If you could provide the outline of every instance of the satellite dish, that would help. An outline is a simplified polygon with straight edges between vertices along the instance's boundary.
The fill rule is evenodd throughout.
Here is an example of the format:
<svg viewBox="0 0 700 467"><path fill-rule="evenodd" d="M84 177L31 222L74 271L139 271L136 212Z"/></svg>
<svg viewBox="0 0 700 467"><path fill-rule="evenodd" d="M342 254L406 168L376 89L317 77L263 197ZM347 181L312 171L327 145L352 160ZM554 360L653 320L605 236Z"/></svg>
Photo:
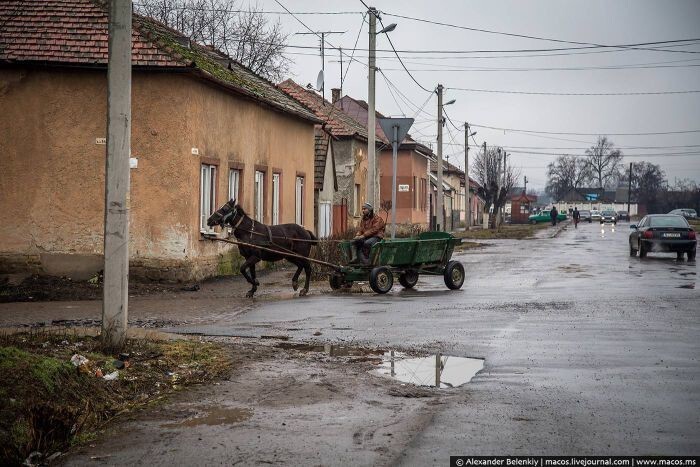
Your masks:
<svg viewBox="0 0 700 467"><path fill-rule="evenodd" d="M317 77L316 86L316 90L320 90L323 88L324 80L324 74L323 70L320 70Z"/></svg>

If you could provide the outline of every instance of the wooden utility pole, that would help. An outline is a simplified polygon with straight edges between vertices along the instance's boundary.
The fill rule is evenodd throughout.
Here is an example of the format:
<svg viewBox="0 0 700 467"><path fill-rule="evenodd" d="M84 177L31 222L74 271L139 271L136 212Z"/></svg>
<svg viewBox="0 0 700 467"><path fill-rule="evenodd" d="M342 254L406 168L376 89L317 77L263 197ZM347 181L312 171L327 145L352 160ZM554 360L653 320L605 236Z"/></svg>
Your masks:
<svg viewBox="0 0 700 467"><path fill-rule="evenodd" d="M130 139L131 133L131 66L132 0L111 0L109 15L107 150L105 183L104 260L104 276L102 333L104 344L118 350L125 342L128 319L128 278L129 254L128 250L129 232Z"/></svg>
<svg viewBox="0 0 700 467"><path fill-rule="evenodd" d="M436 230L439 231L445 230L443 211L443 170L442 147L443 139L442 135L443 119L443 106L442 102L443 96L443 86L439 83L437 88L438 100L438 111L437 146L437 183L436 206Z"/></svg>
<svg viewBox="0 0 700 467"><path fill-rule="evenodd" d="M465 122L465 218L465 229L470 231L471 221L470 191L469 166L469 124Z"/></svg>

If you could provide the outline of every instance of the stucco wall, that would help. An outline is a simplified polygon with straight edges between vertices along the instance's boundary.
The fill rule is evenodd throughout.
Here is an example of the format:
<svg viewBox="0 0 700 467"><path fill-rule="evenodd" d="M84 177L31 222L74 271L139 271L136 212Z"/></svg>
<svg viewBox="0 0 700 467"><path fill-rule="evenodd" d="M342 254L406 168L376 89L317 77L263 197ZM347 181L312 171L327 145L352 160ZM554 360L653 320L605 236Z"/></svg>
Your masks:
<svg viewBox="0 0 700 467"><path fill-rule="evenodd" d="M333 203L337 205L341 204L343 197L347 201L348 209L348 227L356 225L359 221L360 217L353 214L360 211L361 204L365 202L366 194L367 167L367 144L355 139L344 139L333 142L336 170L336 175L338 183L338 190L334 195L334 199ZM360 198L358 201L359 206L353 205L353 191L356 184L360 185Z"/></svg>
<svg viewBox="0 0 700 467"><path fill-rule="evenodd" d="M421 179L425 180L424 185L425 189L424 200L428 197L427 190L427 159L415 151L405 150L399 150L397 154L397 223L404 223L419 224L427 226L427 203L421 210L420 195ZM383 150L380 157L381 183L381 201L392 201L392 177L393 169L392 162L393 154L391 150ZM398 185L409 185L409 192L398 192ZM416 180L414 185L414 176Z"/></svg>
<svg viewBox="0 0 700 467"><path fill-rule="evenodd" d="M254 165L270 168L265 184L271 186L271 168L283 171L282 200L291 200L291 207L283 206L281 221L294 221L294 178L298 172L306 176L305 225L313 231L313 125L271 110L181 74L134 73L132 85L132 157L138 158L138 168L131 169L130 220L130 240L131 274L156 278L193 279L230 271L236 259L228 247L199 239L199 183L201 162L219 164L217 205L226 201L229 161L237 161L244 170L242 205L251 209ZM2 69L0 73L0 193L0 272L27 271L83 277L101 269L103 242L105 146L95 141L106 136L106 72L77 70ZM199 156L192 155L192 147L199 148ZM265 204L269 221L270 201Z"/></svg>

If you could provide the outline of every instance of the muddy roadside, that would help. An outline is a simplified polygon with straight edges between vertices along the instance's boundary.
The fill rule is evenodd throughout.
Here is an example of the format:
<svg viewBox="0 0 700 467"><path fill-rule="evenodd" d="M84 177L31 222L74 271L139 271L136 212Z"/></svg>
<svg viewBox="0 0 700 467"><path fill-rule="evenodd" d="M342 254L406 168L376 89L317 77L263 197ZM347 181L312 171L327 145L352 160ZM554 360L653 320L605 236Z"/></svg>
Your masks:
<svg viewBox="0 0 700 467"><path fill-rule="evenodd" d="M81 465L98 461L112 465L142 464L146 462L150 465L191 465L292 463L296 465L331 465L349 463L355 465L389 465L394 463L416 435L428 424L443 404L466 401L468 393L462 388L444 390L401 383L371 373L381 362L386 349L352 347L353 352L343 352L329 345L295 346L283 341L263 342L237 338L216 338L211 340L230 349L235 362L232 374L224 380L175 395L167 404L136 414L106 427L94 441L75 448L59 459L61 465ZM412 349L409 353L416 354L420 350Z"/></svg>

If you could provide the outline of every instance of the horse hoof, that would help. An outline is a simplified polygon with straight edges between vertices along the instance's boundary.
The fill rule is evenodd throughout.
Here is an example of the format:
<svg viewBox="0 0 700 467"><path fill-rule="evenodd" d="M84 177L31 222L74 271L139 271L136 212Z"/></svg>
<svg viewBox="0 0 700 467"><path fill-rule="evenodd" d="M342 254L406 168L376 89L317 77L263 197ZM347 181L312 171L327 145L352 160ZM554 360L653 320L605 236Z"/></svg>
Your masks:
<svg viewBox="0 0 700 467"><path fill-rule="evenodd" d="M307 289L303 289L299 292L299 296L306 296L308 292L308 290Z"/></svg>
<svg viewBox="0 0 700 467"><path fill-rule="evenodd" d="M246 292L246 296L247 298L251 298L253 297L255 292L253 290Z"/></svg>
<svg viewBox="0 0 700 467"><path fill-rule="evenodd" d="M298 290L299 285L297 281L293 281L292 283L293 289L294 291Z"/></svg>
<svg viewBox="0 0 700 467"><path fill-rule="evenodd" d="M254 283L256 287L260 285L259 280L258 282L256 279Z"/></svg>

